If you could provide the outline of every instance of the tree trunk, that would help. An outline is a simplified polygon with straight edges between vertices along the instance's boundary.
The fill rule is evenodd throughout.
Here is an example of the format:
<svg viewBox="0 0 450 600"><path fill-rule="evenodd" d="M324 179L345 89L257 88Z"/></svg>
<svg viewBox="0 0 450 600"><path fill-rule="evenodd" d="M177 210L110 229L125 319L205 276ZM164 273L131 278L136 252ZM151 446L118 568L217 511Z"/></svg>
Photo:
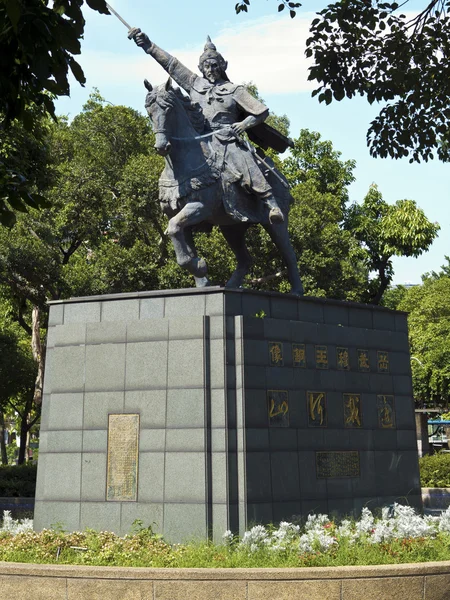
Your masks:
<svg viewBox="0 0 450 600"><path fill-rule="evenodd" d="M37 306L33 306L32 315L32 348L33 356L38 365L38 371L35 384L34 401L39 406L42 402L42 398L45 362L45 348L41 341L40 328L40 308Z"/></svg>
<svg viewBox="0 0 450 600"><path fill-rule="evenodd" d="M1 458L1 462L3 466L8 466L8 460L6 446L6 435L4 415L2 411L0 411L0 444Z"/></svg>
<svg viewBox="0 0 450 600"><path fill-rule="evenodd" d="M20 443L18 457L18 464L20 465L24 463L26 458L27 442L28 436L28 432L31 426L29 423L29 416L31 412L33 405L33 400L35 399L30 396L27 399L25 404L23 413L19 413L20 421Z"/></svg>

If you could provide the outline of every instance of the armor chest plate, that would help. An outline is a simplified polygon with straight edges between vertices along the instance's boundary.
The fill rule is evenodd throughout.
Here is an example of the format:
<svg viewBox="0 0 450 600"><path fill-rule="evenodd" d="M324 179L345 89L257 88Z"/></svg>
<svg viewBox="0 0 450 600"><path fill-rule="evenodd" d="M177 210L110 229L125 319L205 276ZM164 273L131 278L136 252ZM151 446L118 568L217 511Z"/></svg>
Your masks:
<svg viewBox="0 0 450 600"><path fill-rule="evenodd" d="M205 91L199 92L193 88L191 91L191 101L199 104L203 112L205 119L210 126L217 125L231 124L239 120L241 109L233 97L232 93L222 86L212 86Z"/></svg>

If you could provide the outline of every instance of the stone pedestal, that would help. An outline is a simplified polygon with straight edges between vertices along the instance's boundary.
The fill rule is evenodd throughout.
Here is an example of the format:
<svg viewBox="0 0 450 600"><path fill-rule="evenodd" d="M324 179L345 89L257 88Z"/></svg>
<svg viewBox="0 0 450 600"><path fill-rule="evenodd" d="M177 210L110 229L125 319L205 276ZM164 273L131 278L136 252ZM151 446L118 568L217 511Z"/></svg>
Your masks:
<svg viewBox="0 0 450 600"><path fill-rule="evenodd" d="M421 501L406 315L379 307L253 291L211 288L139 293L74 299L51 304L34 523L37 530L60 522L68 531L89 528L128 533L135 518L151 524L171 542L209 535L218 540L227 528L241 533L252 524L274 522L313 512L357 515L365 505L372 509L398 500L420 508Z"/></svg>

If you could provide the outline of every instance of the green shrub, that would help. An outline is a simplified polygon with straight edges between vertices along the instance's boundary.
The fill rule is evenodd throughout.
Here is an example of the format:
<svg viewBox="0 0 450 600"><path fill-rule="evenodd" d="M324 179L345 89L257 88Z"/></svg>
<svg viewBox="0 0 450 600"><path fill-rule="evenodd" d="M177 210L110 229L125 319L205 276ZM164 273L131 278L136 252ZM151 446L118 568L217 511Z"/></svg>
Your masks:
<svg viewBox="0 0 450 600"><path fill-rule="evenodd" d="M450 487L450 454L446 453L437 453L437 454L425 456L419 459L421 483L422 487Z"/></svg>
<svg viewBox="0 0 450 600"><path fill-rule="evenodd" d="M26 464L18 466L4 466L0 467L0 497L20 497L33 498L35 495L36 479L37 466L34 464Z"/></svg>

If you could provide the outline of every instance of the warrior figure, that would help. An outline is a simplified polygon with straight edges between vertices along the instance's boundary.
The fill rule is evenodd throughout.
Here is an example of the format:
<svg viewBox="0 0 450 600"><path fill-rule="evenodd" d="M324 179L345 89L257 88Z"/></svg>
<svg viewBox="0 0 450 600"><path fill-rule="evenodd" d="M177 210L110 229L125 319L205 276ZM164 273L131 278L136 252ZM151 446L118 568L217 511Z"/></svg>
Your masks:
<svg viewBox="0 0 450 600"><path fill-rule="evenodd" d="M244 86L231 83L226 75L227 63L211 41L209 37L199 61L199 69L204 77L196 75L175 58L149 40L147 35L137 28L129 30L129 37L134 39L137 45L154 58L190 97L193 104L198 104L202 110L205 122L205 133L214 132L211 142L219 164L225 167L224 177L227 184L236 183L265 202L270 209L269 218L272 224L283 222L284 218L273 194L272 188L259 167L252 152L245 145L240 135L248 130L250 139L263 139L263 146L273 145L273 129L272 140L264 139L264 130L261 126L269 114L267 107L252 96ZM256 126L255 133L251 130Z"/></svg>

